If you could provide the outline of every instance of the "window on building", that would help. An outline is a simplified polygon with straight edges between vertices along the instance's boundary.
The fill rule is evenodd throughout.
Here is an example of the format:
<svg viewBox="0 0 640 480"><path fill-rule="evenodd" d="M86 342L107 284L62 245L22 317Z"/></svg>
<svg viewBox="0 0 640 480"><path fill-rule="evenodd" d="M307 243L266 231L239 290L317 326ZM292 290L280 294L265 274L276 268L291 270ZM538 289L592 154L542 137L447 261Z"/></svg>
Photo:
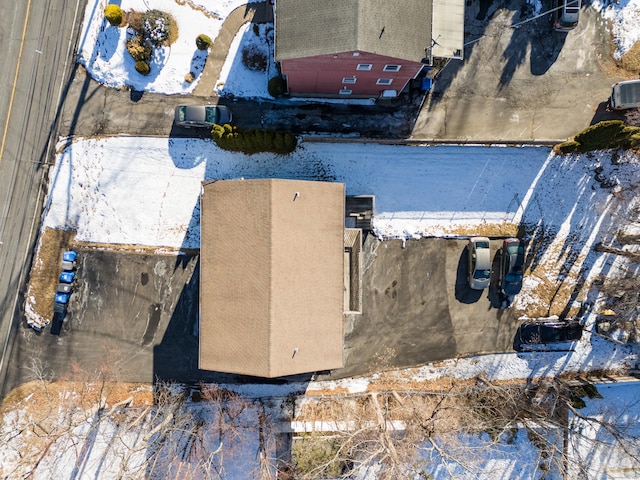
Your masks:
<svg viewBox="0 0 640 480"><path fill-rule="evenodd" d="M372 64L358 64L356 70L363 71L368 71L372 70Z"/></svg>
<svg viewBox="0 0 640 480"><path fill-rule="evenodd" d="M388 72L396 72L400 70L401 66L402 65L392 64L388 64L384 66L383 71Z"/></svg>
<svg viewBox="0 0 640 480"><path fill-rule="evenodd" d="M393 80L394 79L386 78L379 78L376 83L378 85L388 85L392 84Z"/></svg>
<svg viewBox="0 0 640 480"><path fill-rule="evenodd" d="M340 96L341 95L350 95L352 94L352 90L343 89L339 91Z"/></svg>
<svg viewBox="0 0 640 480"><path fill-rule="evenodd" d="M342 83L345 84L355 84L357 79L355 78L357 77L345 77L342 79Z"/></svg>

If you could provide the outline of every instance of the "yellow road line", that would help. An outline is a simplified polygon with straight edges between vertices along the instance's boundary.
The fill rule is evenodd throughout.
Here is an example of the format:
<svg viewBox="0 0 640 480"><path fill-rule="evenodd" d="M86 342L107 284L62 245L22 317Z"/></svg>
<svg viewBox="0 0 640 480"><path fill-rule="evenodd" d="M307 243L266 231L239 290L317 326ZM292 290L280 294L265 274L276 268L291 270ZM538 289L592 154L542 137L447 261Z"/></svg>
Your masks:
<svg viewBox="0 0 640 480"><path fill-rule="evenodd" d="M17 64L10 99L5 128L0 146L0 161L1 161L5 146L6 137L7 135L14 98L17 85L17 81L19 72L26 33L31 2L31 0L28 0L27 9L24 23Z"/></svg>

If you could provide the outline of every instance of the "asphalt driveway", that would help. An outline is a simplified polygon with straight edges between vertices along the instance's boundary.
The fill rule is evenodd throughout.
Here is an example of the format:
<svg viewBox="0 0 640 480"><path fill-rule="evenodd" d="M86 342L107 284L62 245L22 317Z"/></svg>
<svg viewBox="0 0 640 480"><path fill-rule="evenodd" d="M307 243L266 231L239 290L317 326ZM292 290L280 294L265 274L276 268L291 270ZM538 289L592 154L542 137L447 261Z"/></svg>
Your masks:
<svg viewBox="0 0 640 480"><path fill-rule="evenodd" d="M618 112L606 112L605 107L612 84L621 79L613 73L612 41L606 27L606 22L596 10L583 1L578 27L569 32L555 32L547 14L529 22L534 16L525 0L484 1L466 3L464 61L451 61L437 76L433 90L418 115L411 136L416 139L494 142L498 141L529 142L535 140L564 140L597 121L622 117ZM542 0L542 11L548 11L556 7L552 0Z"/></svg>

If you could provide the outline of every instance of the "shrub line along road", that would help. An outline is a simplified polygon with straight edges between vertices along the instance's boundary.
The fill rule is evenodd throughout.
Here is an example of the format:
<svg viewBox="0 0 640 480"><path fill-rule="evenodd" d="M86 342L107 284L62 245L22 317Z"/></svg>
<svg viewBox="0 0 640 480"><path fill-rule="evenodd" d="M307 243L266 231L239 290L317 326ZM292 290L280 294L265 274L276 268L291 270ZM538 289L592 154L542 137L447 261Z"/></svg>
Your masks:
<svg viewBox="0 0 640 480"><path fill-rule="evenodd" d="M406 103L396 101L372 106L332 104L291 105L287 100L265 101L219 99L195 95L184 102L219 101L230 106L239 125L284 129L299 133L354 133L392 143L406 137L418 142L436 141L486 143L551 143L570 136L596 120L608 118L603 109L611 84L618 80L603 73L601 65L610 53L602 19L590 8L584 9L578 28L568 34L554 34L542 18L515 30L509 24L516 22L524 0L510 0L481 13L477 2L467 7L465 31L476 40L465 49L465 62L451 62L437 77L433 91L424 103L417 97ZM9 117L9 100L3 90L0 111L9 123L0 168L0 198L4 198L0 252L4 272L0 284L3 294L0 339L4 342L10 330L15 334L23 323L17 296L28 270L35 236L31 226L38 223L41 211L40 196L47 163L53 161L50 142L58 135L84 136L110 134L180 136L186 133L172 128L173 108L183 97L113 90L101 86L89 78L82 67L74 64L72 45L77 45L84 2L69 4L63 0L53 0L44 8L30 9L24 41L21 32L31 0L22 0L11 3L9 38L2 53L4 66L18 65L18 53L23 48L13 103ZM221 35L231 39L245 18L235 15L225 23ZM0 72L5 85L12 84L13 67ZM223 56L210 56L207 68L218 68ZM28 339L29 331L20 336L25 342L38 343L38 338ZM215 75L203 77L200 92ZM19 356L22 363L29 358L27 349ZM25 371L12 378L25 380Z"/></svg>

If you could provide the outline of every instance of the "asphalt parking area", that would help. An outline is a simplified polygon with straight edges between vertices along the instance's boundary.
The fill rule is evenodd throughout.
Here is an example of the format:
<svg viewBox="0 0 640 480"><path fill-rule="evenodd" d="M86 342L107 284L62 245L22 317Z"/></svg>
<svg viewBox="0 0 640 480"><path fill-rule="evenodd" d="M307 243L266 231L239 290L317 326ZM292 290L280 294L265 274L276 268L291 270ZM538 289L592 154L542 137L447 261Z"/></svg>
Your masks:
<svg viewBox="0 0 640 480"><path fill-rule="evenodd" d="M23 321L15 341L7 375L7 390L34 378L33 366L43 366L46 374L59 378L66 378L74 371L83 371L90 375L102 370L112 380L149 382L153 380L153 353L155 345L161 342L171 320L193 330L193 323L197 318L197 298L188 297L194 290L191 286L198 257L190 255L169 256L137 254L109 251L76 249L78 253L77 279L69 303L68 311L59 336L50 334L51 324L38 334Z"/></svg>
<svg viewBox="0 0 640 480"><path fill-rule="evenodd" d="M157 255L95 250L79 250L78 283L70 301L69 312L59 336L51 335L49 326L39 334L25 326L16 340L8 380L11 387L32 379L31 358L38 358L56 378L64 377L75 364L85 372L106 371L120 381L153 382L156 378L183 382L243 380L237 377L198 370L198 336L199 272L198 255ZM467 286L466 240L435 238L381 241L368 234L363 247L363 314L349 315L345 322L345 368L318 376L322 378L337 378L367 373L385 368L404 367L481 352L510 351L518 324L510 310L500 310L492 306L491 289L472 291ZM499 241L492 241L492 256L495 264Z"/></svg>
<svg viewBox="0 0 640 480"><path fill-rule="evenodd" d="M363 250L363 314L349 318L345 324L345 369L333 372L333 376L347 376L365 373L387 367L407 367L469 354L510 351L519 322L510 310L497 309L496 286L493 274L491 287L482 291L470 290L467 281L467 240L436 238L425 238L417 240L389 240L382 242L370 235L366 239ZM491 241L491 257L496 271L497 252L500 241Z"/></svg>

